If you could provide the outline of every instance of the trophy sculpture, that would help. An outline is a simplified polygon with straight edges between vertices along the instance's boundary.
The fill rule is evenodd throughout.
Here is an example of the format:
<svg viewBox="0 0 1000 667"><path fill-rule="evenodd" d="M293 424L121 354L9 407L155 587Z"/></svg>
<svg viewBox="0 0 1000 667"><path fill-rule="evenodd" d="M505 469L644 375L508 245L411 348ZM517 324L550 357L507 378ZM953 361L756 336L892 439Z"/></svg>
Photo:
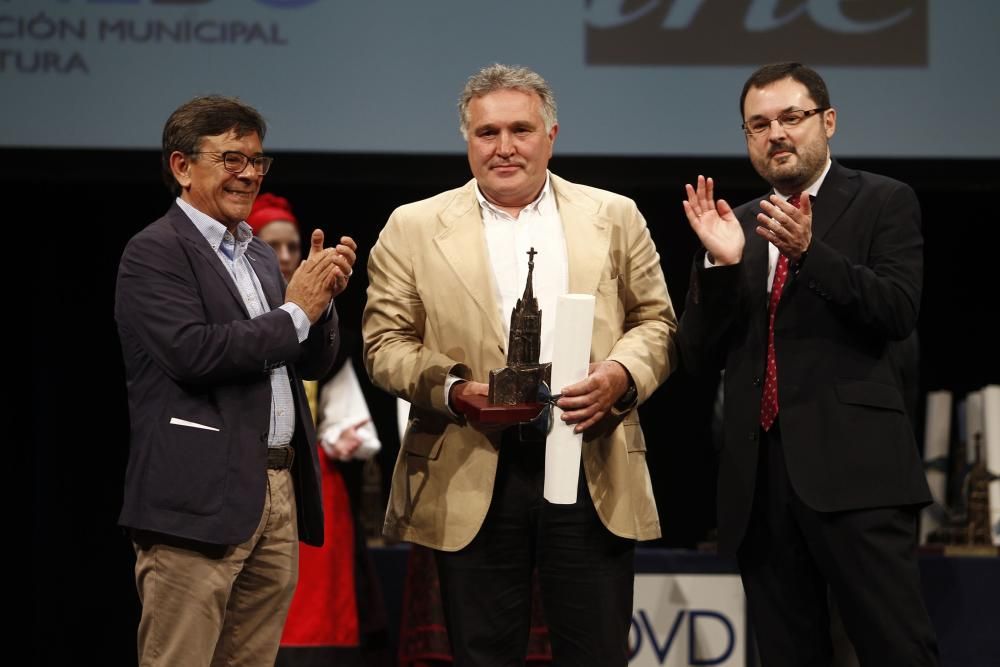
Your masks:
<svg viewBox="0 0 1000 667"><path fill-rule="evenodd" d="M486 423L511 424L532 421L546 405L539 400L539 386L550 383L551 363L539 364L541 323L542 313L533 292L534 255L538 254L533 247L526 253L529 257L527 278L524 293L512 310L507 355L507 366L490 371L488 397L465 397L457 407L467 416L476 421Z"/></svg>
<svg viewBox="0 0 1000 667"><path fill-rule="evenodd" d="M975 433L974 461L961 471L955 484L954 497L945 509L945 519L941 528L929 534L927 544L921 548L925 551L942 551L946 556L1000 556L1000 548L992 544L989 504L989 485L1000 477L988 469L982 453L982 433ZM962 464L966 457L964 446L957 449ZM936 460L929 462L929 466L946 465Z"/></svg>

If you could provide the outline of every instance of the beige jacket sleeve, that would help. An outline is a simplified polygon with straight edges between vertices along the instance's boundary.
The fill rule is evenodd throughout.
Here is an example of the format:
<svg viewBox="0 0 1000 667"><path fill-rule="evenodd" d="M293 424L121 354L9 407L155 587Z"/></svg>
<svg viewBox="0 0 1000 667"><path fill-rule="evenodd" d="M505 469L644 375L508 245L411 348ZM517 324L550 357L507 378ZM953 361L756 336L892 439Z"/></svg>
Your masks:
<svg viewBox="0 0 1000 667"><path fill-rule="evenodd" d="M471 379L471 371L467 366L425 345L426 314L415 274L413 255L422 250L428 241L417 234L420 222L408 226L405 213L398 209L389 219L370 255L368 263L369 281L366 306L362 321L366 369L376 385L418 406L450 414L444 402L444 384L449 374Z"/></svg>

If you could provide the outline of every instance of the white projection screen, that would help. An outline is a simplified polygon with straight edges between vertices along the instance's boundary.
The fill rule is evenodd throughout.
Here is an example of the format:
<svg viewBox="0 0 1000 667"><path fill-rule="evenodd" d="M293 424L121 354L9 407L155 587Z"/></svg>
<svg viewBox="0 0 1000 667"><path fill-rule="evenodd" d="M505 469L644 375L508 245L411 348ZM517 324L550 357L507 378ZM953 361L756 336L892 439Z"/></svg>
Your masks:
<svg viewBox="0 0 1000 667"><path fill-rule="evenodd" d="M757 65L778 60L800 60L824 75L839 113L838 154L864 157L993 158L1000 156L1000 130L995 119L1000 108L1000 1L984 0L509 0L503 2L471 0L2 0L0 12L0 147L157 148L164 120L181 102L201 93L236 95L257 107L270 122L267 149L284 151L443 154L463 152L455 103L466 77L485 64L500 62L530 66L549 80L559 101L559 154L646 156L743 156L738 99L743 81Z"/></svg>

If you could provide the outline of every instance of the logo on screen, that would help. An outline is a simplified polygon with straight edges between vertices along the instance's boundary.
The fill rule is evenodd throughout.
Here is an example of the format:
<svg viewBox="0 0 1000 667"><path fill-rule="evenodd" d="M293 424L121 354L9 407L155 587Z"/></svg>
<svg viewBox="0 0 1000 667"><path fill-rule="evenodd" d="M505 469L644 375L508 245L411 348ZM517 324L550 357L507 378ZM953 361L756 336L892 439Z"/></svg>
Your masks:
<svg viewBox="0 0 1000 667"><path fill-rule="evenodd" d="M720 665L736 663L743 664L743 656L734 655L738 635L733 623L725 614L715 610L678 609L672 618L644 609L634 611L628 638L627 655L629 662L638 665ZM661 623L654 621L658 616Z"/></svg>
<svg viewBox="0 0 1000 667"><path fill-rule="evenodd" d="M869 66L926 66L928 61L928 0L884 0L876 3L854 0L626 0L589 0L586 11L585 58L589 65L758 65L768 62L792 60L814 65Z"/></svg>

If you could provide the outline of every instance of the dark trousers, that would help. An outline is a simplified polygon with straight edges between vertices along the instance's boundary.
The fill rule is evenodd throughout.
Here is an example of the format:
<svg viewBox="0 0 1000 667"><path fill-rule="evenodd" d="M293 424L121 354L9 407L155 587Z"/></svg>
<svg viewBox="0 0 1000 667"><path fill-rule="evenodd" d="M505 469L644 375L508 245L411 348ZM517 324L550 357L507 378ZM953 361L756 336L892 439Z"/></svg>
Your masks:
<svg viewBox="0 0 1000 667"><path fill-rule="evenodd" d="M806 506L796 493L788 477L778 422L762 437L753 509L747 533L737 555L763 666L812 667L829 665L832 657L827 592L831 592L842 615L844 626L863 667L918 667L938 665L937 644L921 594L916 551L916 508L890 507L828 513L815 511Z"/></svg>
<svg viewBox="0 0 1000 667"><path fill-rule="evenodd" d="M505 434L501 449L491 505L481 529L470 544L457 552L436 552L442 597L455 666L485 667L523 665L528 638L533 568L538 568L544 614L549 629L554 665L610 667L626 665L626 643L632 614L635 542L611 534L600 521L581 472L576 504L553 505L543 499L544 443L522 443Z"/></svg>

